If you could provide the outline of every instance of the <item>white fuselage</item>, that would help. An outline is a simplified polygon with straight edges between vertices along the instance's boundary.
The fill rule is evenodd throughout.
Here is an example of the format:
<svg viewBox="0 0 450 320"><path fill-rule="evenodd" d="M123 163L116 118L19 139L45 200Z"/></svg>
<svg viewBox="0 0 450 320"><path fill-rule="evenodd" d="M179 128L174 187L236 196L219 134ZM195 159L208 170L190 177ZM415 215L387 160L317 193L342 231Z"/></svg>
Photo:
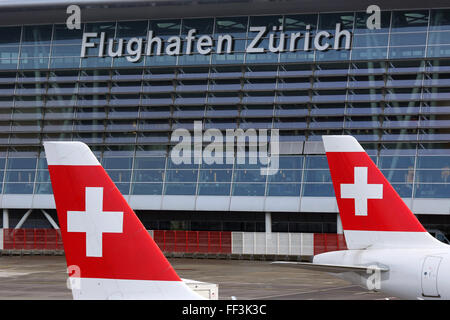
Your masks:
<svg viewBox="0 0 450 320"><path fill-rule="evenodd" d="M422 248L418 249L410 248L350 250L337 251L320 254L314 257L313 263L324 264L333 264L356 265L386 267L390 270L383 272L370 270L367 274L354 272L348 272L336 274L335 275L356 284L364 286L368 289L382 292L394 297L405 299L450 299L450 254L450 246L443 245L435 248Z"/></svg>

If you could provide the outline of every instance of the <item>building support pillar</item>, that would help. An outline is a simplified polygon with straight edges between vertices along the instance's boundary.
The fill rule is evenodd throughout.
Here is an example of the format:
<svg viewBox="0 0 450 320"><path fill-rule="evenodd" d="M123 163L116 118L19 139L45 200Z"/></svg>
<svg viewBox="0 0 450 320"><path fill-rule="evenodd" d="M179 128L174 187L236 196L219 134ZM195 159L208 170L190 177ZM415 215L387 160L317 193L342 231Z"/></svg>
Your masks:
<svg viewBox="0 0 450 320"><path fill-rule="evenodd" d="M41 209L41 211L52 226L55 229L60 229L56 222L54 220L45 210Z"/></svg>
<svg viewBox="0 0 450 320"><path fill-rule="evenodd" d="M15 227L15 229L20 229L27 219L31 213L32 211L32 209L28 210L20 220Z"/></svg>
<svg viewBox="0 0 450 320"><path fill-rule="evenodd" d="M337 234L343 234L343 229L341 220L340 215L338 212L337 217Z"/></svg>
<svg viewBox="0 0 450 320"><path fill-rule="evenodd" d="M9 213L8 209L3 209L3 215L2 219L3 223L3 229L9 229Z"/></svg>
<svg viewBox="0 0 450 320"><path fill-rule="evenodd" d="M272 223L271 214L270 212L266 212L265 215L265 230L266 234L271 234L272 232Z"/></svg>

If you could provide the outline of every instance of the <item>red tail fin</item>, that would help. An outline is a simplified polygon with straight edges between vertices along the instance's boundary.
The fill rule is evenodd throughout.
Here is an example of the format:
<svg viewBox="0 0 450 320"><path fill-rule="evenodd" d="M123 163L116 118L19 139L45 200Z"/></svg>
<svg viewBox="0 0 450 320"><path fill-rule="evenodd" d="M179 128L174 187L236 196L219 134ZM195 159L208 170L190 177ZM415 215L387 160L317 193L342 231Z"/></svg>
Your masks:
<svg viewBox="0 0 450 320"><path fill-rule="evenodd" d="M81 290L73 291L75 298L93 298L97 299L113 297L159 299L191 299L198 298L196 294L183 286L181 280L142 224L88 147L81 142L48 142L44 144L66 256L67 266L76 266L80 273L73 275L81 278Z"/></svg>
<svg viewBox="0 0 450 320"><path fill-rule="evenodd" d="M349 248L361 248L378 245L389 246L420 245L435 244L439 242L431 237L403 201L360 145L355 138L348 136L323 136L323 140L330 170L343 228Z"/></svg>

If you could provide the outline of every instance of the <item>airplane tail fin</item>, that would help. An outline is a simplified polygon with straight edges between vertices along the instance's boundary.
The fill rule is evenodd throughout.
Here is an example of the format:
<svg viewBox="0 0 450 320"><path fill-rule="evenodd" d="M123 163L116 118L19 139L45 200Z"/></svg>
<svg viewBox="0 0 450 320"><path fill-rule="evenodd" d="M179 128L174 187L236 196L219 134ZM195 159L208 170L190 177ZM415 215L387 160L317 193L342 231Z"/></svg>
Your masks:
<svg viewBox="0 0 450 320"><path fill-rule="evenodd" d="M72 272L70 279L74 299L202 299L199 295L191 290L179 277L96 158L87 145L80 142L46 142L44 144L65 252L68 269Z"/></svg>
<svg viewBox="0 0 450 320"><path fill-rule="evenodd" d="M339 210L345 237L349 249L409 247L423 247L443 245L428 233L404 202L354 137L350 136L323 136L323 140Z"/></svg>

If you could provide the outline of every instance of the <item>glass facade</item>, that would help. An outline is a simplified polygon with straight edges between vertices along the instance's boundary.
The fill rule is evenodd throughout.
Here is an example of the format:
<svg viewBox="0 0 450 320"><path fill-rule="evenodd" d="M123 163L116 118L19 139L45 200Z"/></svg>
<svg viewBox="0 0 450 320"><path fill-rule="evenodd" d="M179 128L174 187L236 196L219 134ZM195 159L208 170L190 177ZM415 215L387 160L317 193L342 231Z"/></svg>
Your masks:
<svg viewBox="0 0 450 320"><path fill-rule="evenodd" d="M52 194L42 143L46 140L76 140L86 142L95 152L117 186L124 194L143 195L333 197L334 193L325 156L318 154L283 154L280 158L280 170L273 176L260 175L260 166L249 164L204 164L176 165L169 156L172 147L171 134L177 128L192 130L194 121L202 121L204 129L279 129L281 143L319 141L324 134L351 134L360 141L402 197L409 198L450 198L450 9L381 12L381 29L368 30L365 24L367 13L360 12L213 18L105 22L82 24L82 30L67 30L64 25L0 27L0 192L4 194ZM183 38L194 28L197 36L210 35L216 42L221 36L231 35L235 41L230 52L202 54L194 46L192 54L166 55L144 55L137 62L130 62L125 57L99 57L88 47L86 58L81 58L83 32L103 33L117 45L118 39L146 37L149 30L165 41L175 36ZM256 26L281 27L287 33L304 32L307 25L313 35L320 31L334 32L336 23L352 33L351 50L305 50L305 38L285 37L284 48L295 48L276 53L268 50L271 40L268 32L260 42L265 52L249 53L245 50L256 34L249 29ZM151 49L157 51L157 42Z"/></svg>

